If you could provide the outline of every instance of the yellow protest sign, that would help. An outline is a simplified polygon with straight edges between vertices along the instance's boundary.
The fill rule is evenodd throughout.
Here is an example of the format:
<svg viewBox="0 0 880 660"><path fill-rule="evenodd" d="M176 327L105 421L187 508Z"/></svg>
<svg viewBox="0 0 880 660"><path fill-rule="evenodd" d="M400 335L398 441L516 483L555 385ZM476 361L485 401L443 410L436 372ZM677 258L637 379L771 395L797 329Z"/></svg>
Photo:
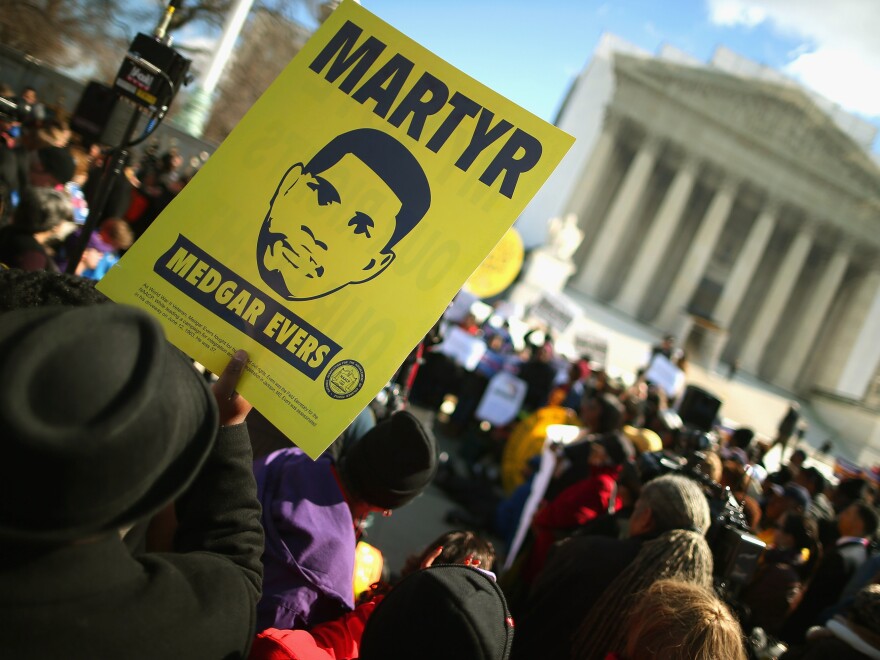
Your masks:
<svg viewBox="0 0 880 660"><path fill-rule="evenodd" d="M522 239L516 229L511 227L477 269L466 281L464 288L480 298L487 298L501 293L514 281L522 266L524 254L524 247Z"/></svg>
<svg viewBox="0 0 880 660"><path fill-rule="evenodd" d="M241 394L313 458L320 454L381 389L551 173L574 139L476 82L349 0L335 11L253 107L197 175L99 285L99 289L118 302L138 305L156 314L173 344L218 373L236 348L244 348L252 358L239 386Z"/></svg>

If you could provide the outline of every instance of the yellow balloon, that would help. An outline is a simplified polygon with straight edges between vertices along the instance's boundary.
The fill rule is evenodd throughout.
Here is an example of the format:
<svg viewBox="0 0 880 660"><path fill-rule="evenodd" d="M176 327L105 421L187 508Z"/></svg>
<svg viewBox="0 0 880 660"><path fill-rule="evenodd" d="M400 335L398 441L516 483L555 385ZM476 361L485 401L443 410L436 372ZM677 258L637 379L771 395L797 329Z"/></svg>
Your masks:
<svg viewBox="0 0 880 660"><path fill-rule="evenodd" d="M511 228L504 235L487 257L465 283L464 288L471 293L481 298L487 298L502 292L514 281L522 266L524 255L524 247L521 237L515 229Z"/></svg>

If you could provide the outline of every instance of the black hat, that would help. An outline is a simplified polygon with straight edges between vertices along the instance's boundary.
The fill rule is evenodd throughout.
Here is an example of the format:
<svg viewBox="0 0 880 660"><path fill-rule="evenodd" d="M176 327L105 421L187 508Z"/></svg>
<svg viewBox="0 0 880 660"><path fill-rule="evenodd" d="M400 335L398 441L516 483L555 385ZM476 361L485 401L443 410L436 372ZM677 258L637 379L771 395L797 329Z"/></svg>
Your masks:
<svg viewBox="0 0 880 660"><path fill-rule="evenodd" d="M363 660L442 660L452 658L472 660L504 660L509 657L513 636L513 623L503 593L491 577L479 569L457 564L435 566L415 572L401 581L374 610L364 630L359 657Z"/></svg>
<svg viewBox="0 0 880 660"><path fill-rule="evenodd" d="M218 425L217 405L209 388L185 359L165 341L161 328L148 314L130 307L110 304L91 307L45 307L4 313L0 325L0 431L3 459L0 463L0 539L21 542L64 542L119 528L153 514L187 488L213 447Z"/></svg>
<svg viewBox="0 0 880 660"><path fill-rule="evenodd" d="M45 147L37 151L38 156L43 169L61 184L65 184L71 180L75 172L75 162L71 154L67 149L60 147Z"/></svg>
<svg viewBox="0 0 880 660"><path fill-rule="evenodd" d="M432 434L426 430L416 417L407 411L400 411L375 426L347 450L340 459L339 470L347 489L357 498L371 505L386 509L398 508L415 498L429 485L435 475L437 464L435 439Z"/></svg>
<svg viewBox="0 0 880 660"><path fill-rule="evenodd" d="M634 448L632 444L621 432L614 431L600 435L595 441L605 449L611 461L615 464L620 465L633 458L635 454Z"/></svg>

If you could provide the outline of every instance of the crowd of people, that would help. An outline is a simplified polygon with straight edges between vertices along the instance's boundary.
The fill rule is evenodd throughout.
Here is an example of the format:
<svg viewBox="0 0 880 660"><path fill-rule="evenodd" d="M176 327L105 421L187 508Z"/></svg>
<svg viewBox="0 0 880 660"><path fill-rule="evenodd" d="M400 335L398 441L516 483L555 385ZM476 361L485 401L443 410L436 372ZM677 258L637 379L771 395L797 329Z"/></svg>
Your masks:
<svg viewBox="0 0 880 660"><path fill-rule="evenodd" d="M67 144L39 145L38 134L64 138L64 119L52 118L31 90L23 90L19 104L31 115L1 124L0 172L15 171L14 180L0 179L5 226L0 227L0 358L4 375L0 421L6 456L0 467L0 547L6 560L0 570L0 644L8 657L124 658L467 659L567 658L608 660L880 657L880 563L876 486L857 477L832 484L796 437L803 421L794 402L773 438L764 443L751 428L700 428L681 416L670 393L650 379L650 361L660 356L687 368L671 337L656 347L632 382L613 377L587 355L563 357L547 328L536 326L516 337L508 322L479 322L473 315L436 327L398 375L394 401L366 408L320 458L312 460L235 391L249 356L237 350L220 376L209 379L165 339L160 325L145 312L107 301L93 285L183 185L180 158L172 153L135 165L117 185L75 274L62 274L67 241L77 230L77 176L87 203L102 167L100 148L79 164ZM370 517L391 515L436 485L460 505L448 518L450 529L365 589L357 586ZM506 424L487 424L478 411L493 377L512 374L524 385L518 413ZM486 343L478 361L466 366L439 348L452 326ZM779 446L784 461L771 473L764 464L767 450ZM572 437L554 437L549 428L561 424L574 430ZM440 456L438 433L458 451Z"/></svg>
<svg viewBox="0 0 880 660"><path fill-rule="evenodd" d="M459 505L446 519L472 526L499 540L500 552L518 552L501 579L518 627L512 657L604 658L608 651L625 655L629 639L622 626L645 590L667 577L719 593L739 629L743 652L774 658L786 647L791 658L811 644L818 629L845 615L858 593L880 579L877 539L878 521L876 482L864 476L831 483L819 461L810 458L803 443L787 454L791 438L798 444L805 426L797 402L792 401L774 437L761 438L751 427L722 428L719 419L704 429L681 415L663 387L647 379L649 364L630 382L611 377L587 356L564 357L555 353L551 333L546 328L530 327L519 343L510 341L508 325L491 316L482 325L471 315L451 324L483 338L487 348L482 360L470 371L441 350L428 351L427 369L417 375L411 396L429 408L464 400L464 416L457 405L446 423L458 446L458 456L441 466L437 482ZM473 413L492 376L504 370L522 377L528 390L518 415L507 427L492 427ZM762 550L746 576L726 574L731 542L718 535L720 492L735 504L740 518L737 533ZM548 442L549 423L581 427L573 441ZM659 355L673 361L677 356L673 338L667 336L645 357L648 363ZM539 484L536 475L548 449L553 456L550 481ZM765 465L766 454L776 447L783 461L772 473ZM523 544L514 543L515 532L525 516L528 530ZM857 630L880 653L877 635L862 627ZM526 504L537 488L539 504L533 513ZM535 365L546 365L546 378L533 378ZM528 335L541 337L540 344L526 340ZM737 657L730 652L709 657Z"/></svg>
<svg viewBox="0 0 880 660"><path fill-rule="evenodd" d="M72 271L91 279L100 279L180 191L195 172L191 162L186 168L182 157L175 147L160 153L155 142L138 158L130 158L120 175L108 183L105 199L98 210L101 181L111 155L109 146L85 141L70 129L68 113L62 108L44 105L33 88L26 87L18 94L10 87L0 84L0 97L9 103L0 112L0 262L27 270L67 270L68 255L75 254L80 232L92 209L100 216L79 261Z"/></svg>

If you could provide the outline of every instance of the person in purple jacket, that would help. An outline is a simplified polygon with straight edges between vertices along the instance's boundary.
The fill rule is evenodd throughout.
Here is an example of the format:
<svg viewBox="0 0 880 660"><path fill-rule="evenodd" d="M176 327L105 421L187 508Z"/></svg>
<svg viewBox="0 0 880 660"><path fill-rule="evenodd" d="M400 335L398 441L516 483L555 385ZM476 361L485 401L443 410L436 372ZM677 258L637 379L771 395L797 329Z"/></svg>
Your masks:
<svg viewBox="0 0 880 660"><path fill-rule="evenodd" d="M353 578L357 529L371 512L392 510L406 504L422 492L432 480L437 466L435 439L410 412L400 411L374 427L344 453L336 465L326 456L313 461L300 448L292 447L277 451L255 461L254 466L266 538L263 560L264 570L263 593L257 607L257 631L269 628L306 628L337 618L354 608Z"/></svg>

